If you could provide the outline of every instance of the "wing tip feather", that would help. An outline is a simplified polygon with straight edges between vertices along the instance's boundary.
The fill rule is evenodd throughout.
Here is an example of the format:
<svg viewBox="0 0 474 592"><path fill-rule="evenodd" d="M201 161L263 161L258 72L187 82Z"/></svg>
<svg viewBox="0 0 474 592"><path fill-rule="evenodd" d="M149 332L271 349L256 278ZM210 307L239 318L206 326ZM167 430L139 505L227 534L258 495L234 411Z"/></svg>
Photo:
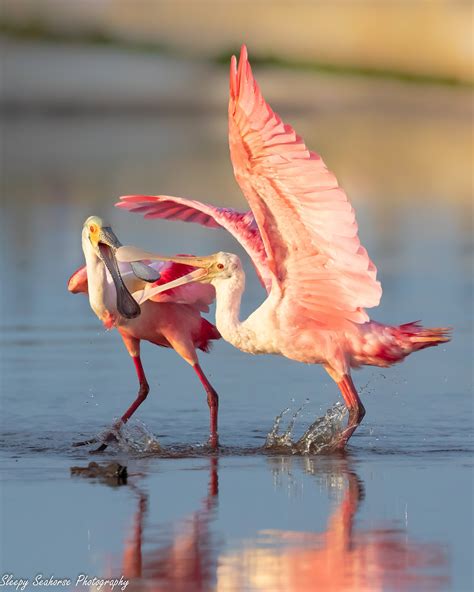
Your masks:
<svg viewBox="0 0 474 592"><path fill-rule="evenodd" d="M235 55L232 55L230 65L230 94L232 99L236 99L242 91L242 84L248 76L249 66L247 49L245 44L242 44L238 63Z"/></svg>
<svg viewBox="0 0 474 592"><path fill-rule="evenodd" d="M136 207L135 204L143 202L152 202L156 201L157 196L143 195L139 194L137 195L128 195L120 196L119 201L114 204L114 206L123 209L127 209L131 210L132 208Z"/></svg>
<svg viewBox="0 0 474 592"><path fill-rule="evenodd" d="M237 94L237 60L235 55L232 55L230 65L230 95L232 99L235 99Z"/></svg>

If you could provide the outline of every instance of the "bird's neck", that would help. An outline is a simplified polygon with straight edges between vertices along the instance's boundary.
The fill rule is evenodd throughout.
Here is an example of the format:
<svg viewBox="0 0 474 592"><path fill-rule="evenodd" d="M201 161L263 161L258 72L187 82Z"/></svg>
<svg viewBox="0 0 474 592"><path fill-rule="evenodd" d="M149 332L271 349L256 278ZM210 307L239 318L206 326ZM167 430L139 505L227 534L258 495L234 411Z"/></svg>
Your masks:
<svg viewBox="0 0 474 592"><path fill-rule="evenodd" d="M246 345L251 339L249 331L239 319L240 308L242 296L245 288L245 276L243 271L239 270L230 278L224 280L220 280L214 283L216 291L216 325L222 337L230 343L241 350L246 351Z"/></svg>
<svg viewBox="0 0 474 592"><path fill-rule="evenodd" d="M88 290L90 306L100 320L108 327L117 316L115 301L111 292L115 292L115 287L108 280L106 268L104 264L100 259L88 245L83 243L83 249L86 261L88 284Z"/></svg>

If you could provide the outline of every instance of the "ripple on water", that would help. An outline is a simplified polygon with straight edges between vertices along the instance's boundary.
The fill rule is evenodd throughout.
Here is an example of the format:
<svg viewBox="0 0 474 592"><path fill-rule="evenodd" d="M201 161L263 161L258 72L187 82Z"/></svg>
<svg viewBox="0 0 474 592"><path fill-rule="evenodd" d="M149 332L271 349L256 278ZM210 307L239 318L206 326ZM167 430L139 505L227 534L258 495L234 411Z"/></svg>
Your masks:
<svg viewBox="0 0 474 592"><path fill-rule="evenodd" d="M195 442L162 444L161 439L143 421L133 418L127 424L118 426L118 421L100 431L91 439L88 433L91 444L77 448L72 445L71 431L67 430L37 432L27 429L4 432L0 438L0 447L7 458L19 458L39 454L66 456L73 458L82 458L87 456L113 433L114 439L109 441L105 456L127 455L132 457L151 456L166 458L183 458L215 455L215 451L206 443ZM220 456L276 455L281 456L303 456L322 455L335 452L343 432L346 428L347 409L341 402L337 402L320 417L308 417L308 400L294 411L289 406L276 416L271 429L266 435L262 432L258 439L265 440L264 444L254 446L246 444L221 445L218 452ZM452 448L448 439L443 443L433 435L433 440L423 439L423 446L402 444L409 436L397 432L394 438L383 442L383 446L375 445L370 435L362 435L357 447L360 456L368 455L372 457L389 456L404 456L430 458L446 457L454 453L463 456L472 453L471 441L466 441L466 446L459 446L459 442L452 442ZM295 433L302 429L303 419L307 426L301 435ZM300 430L295 427L298 421Z"/></svg>

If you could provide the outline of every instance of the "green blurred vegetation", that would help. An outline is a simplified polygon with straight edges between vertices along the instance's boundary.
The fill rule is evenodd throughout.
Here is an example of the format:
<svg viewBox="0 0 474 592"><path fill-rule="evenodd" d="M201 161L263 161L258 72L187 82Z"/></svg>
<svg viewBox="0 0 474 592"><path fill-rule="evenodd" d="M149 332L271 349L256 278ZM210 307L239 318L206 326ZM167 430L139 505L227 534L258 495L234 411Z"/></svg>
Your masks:
<svg viewBox="0 0 474 592"><path fill-rule="evenodd" d="M195 57L195 52L170 46L163 43L153 41L143 38L124 39L98 28L90 28L86 30L63 30L52 28L45 22L39 19L34 19L19 23L8 22L0 19L0 34L12 38L38 42L78 44L113 47L136 52L182 55L188 57ZM402 70L367 66L345 65L319 61L285 58L269 53L252 55L252 63L256 65L279 67L288 69L337 75L346 75L395 80L412 83L473 87L474 83L451 76L445 76L411 72ZM231 55L239 55L240 47L235 47L227 50L218 52L210 59L218 64L228 65Z"/></svg>
<svg viewBox="0 0 474 592"><path fill-rule="evenodd" d="M353 75L374 78L378 78L396 80L415 83L451 85L473 87L474 83L458 79L453 76L439 76L382 68L356 66L352 65L343 65L313 61L306 61L280 58L274 55L269 54L267 55L259 55L252 57L252 64L256 65L280 67L289 69L320 73L324 73L338 75ZM224 52L216 57L217 62L223 64L228 65L231 55L239 55L239 48L235 48L237 49Z"/></svg>
<svg viewBox="0 0 474 592"><path fill-rule="evenodd" d="M167 49L163 44L142 40L126 41L109 34L98 28L91 28L85 31L73 30L62 30L49 27L43 20L36 19L16 24L0 19L0 34L15 39L39 42L51 42L75 44L88 44L96 46L107 46L121 48L133 51L155 53L166 53Z"/></svg>

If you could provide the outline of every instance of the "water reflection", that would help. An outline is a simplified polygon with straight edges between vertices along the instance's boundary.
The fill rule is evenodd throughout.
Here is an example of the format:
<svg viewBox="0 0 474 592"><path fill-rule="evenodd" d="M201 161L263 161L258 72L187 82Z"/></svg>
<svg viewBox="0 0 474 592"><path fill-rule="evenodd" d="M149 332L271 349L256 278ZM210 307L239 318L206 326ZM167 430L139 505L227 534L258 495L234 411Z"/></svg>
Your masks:
<svg viewBox="0 0 474 592"><path fill-rule="evenodd" d="M166 544L157 544L149 534L153 529L152 519L147 512L148 496L138 485L131 485L136 495L136 509L121 557L108 577L122 575L130 581L128 590L172 591L196 590L238 591L245 590L267 591L352 590L414 590L439 590L449 584L447 553L440 544L409 540L405 529L395 527L392 523L369 528L357 526L356 519L365 496L365 487L349 458L286 457L269 457L268 463L274 478L276 488L287 487L289 481L295 486L304 473L310 474L329 496L338 498L330 514L324 532L299 532L288 530L259 530L253 540L243 540L242 545L225 550L214 526L217 516L218 484L218 457L209 458L209 474L208 489L198 508L177 525Z"/></svg>
<svg viewBox="0 0 474 592"><path fill-rule="evenodd" d="M343 491L342 499L336 505L329 517L325 531L321 533L274 530L260 531L255 542L242 550L225 554L219 558L218 579L218 590L279 590L292 591L327 590L385 590L440 589L447 583L447 577L443 574L426 573L447 566L446 554L440 545L408 541L404 529L389 527L364 529L356 526L355 520L364 496L364 486L347 459L330 463L320 471L315 460L310 458L294 459L287 457L278 459L277 472L290 473L294 462L302 462L304 470L311 472L330 489L334 487Z"/></svg>
<svg viewBox="0 0 474 592"><path fill-rule="evenodd" d="M129 581L128 590L178 591L191 590L198 592L211 589L211 584L215 579L218 545L213 536L211 525L217 505L218 487L218 457L211 457L209 461L209 481L207 494L203 499L199 508L191 515L186 517L171 536L171 541L163 546L153 547L152 541L151 551L143 552L145 539L144 534L147 516L148 496L139 486L131 485L137 497L137 507L129 533L125 543L120 567L117 572Z"/></svg>

